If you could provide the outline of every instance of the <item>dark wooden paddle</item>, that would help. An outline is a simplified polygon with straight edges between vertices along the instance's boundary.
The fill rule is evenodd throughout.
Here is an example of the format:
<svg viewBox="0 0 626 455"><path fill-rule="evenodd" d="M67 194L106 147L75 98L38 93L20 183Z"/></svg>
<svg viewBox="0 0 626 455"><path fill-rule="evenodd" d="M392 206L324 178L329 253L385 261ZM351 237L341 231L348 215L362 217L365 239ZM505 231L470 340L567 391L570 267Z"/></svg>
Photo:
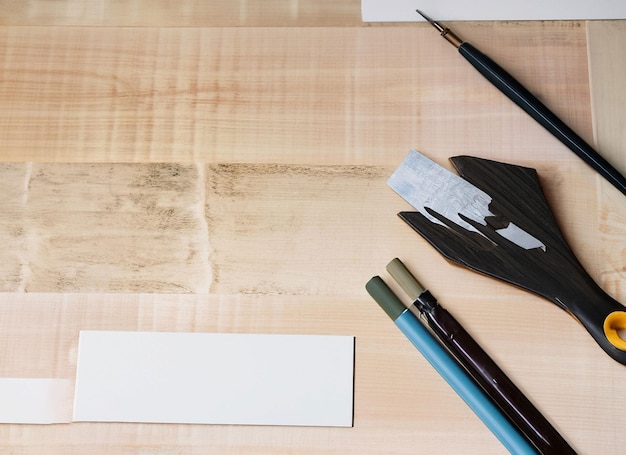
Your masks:
<svg viewBox="0 0 626 455"><path fill-rule="evenodd" d="M626 329L626 308L601 289L593 280L579 262L563 237L545 198L535 169L466 156L450 158L460 176L493 198L488 210L495 215L485 219L486 226L459 214L459 216L479 232L472 232L452 222L432 209L426 208L427 212L443 224L433 222L419 212L402 212L398 215L449 260L484 274L497 278L546 298L568 312L580 322L608 355L618 362L626 365L626 341L620 337L619 330ZM506 226L510 221L545 244L545 248L524 249L495 232Z"/></svg>

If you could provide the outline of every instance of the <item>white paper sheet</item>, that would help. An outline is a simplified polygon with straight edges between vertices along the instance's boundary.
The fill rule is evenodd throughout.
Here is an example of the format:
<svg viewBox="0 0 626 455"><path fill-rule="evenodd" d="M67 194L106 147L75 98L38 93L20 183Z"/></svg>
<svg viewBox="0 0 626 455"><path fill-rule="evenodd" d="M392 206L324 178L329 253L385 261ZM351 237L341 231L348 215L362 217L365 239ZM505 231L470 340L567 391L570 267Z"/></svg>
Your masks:
<svg viewBox="0 0 626 455"><path fill-rule="evenodd" d="M363 22L394 22L417 21L423 20L416 12L416 7L435 20L445 21L468 20L570 20L621 19L626 18L626 1L622 0L506 0L475 0L471 2L464 0L361 0L362 18Z"/></svg>
<svg viewBox="0 0 626 455"><path fill-rule="evenodd" d="M283 335L82 331L80 335L74 409L74 421L95 421L319 426L352 426L353 412L354 337L335 336Z"/></svg>
<svg viewBox="0 0 626 455"><path fill-rule="evenodd" d="M50 378L0 378L0 423L33 424L44 424L67 423L71 422L71 398L72 384L70 380Z"/></svg>

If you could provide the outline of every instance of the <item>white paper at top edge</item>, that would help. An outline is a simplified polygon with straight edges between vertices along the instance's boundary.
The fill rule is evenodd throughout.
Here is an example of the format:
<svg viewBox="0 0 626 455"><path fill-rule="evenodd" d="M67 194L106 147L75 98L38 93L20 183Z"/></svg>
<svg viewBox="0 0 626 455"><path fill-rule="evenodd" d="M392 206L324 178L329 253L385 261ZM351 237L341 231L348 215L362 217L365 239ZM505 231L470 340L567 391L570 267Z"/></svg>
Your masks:
<svg viewBox="0 0 626 455"><path fill-rule="evenodd" d="M318 426L352 426L353 412L354 337L337 336L233 334L200 333L82 331L80 335L74 407L74 421L81 421L275 425Z"/></svg>
<svg viewBox="0 0 626 455"><path fill-rule="evenodd" d="M415 10L419 9L434 20L448 21L475 20L591 20L598 19L621 19L626 18L626 0L553 0L549 1L541 0L477 0L470 2L463 0L361 0L362 20L366 22L394 22L419 21L423 20Z"/></svg>
<svg viewBox="0 0 626 455"><path fill-rule="evenodd" d="M0 378L0 423L31 424L46 424L67 423L71 422L71 400L72 382L67 379L45 378Z"/></svg>

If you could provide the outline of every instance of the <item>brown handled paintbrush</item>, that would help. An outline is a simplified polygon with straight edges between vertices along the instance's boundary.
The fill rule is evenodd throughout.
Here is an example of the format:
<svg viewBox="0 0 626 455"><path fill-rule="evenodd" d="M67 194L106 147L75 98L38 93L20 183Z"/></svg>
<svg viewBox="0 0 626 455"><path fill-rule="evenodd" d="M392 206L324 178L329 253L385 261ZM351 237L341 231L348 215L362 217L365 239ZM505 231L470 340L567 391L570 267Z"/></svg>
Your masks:
<svg viewBox="0 0 626 455"><path fill-rule="evenodd" d="M474 380L536 449L542 455L558 454L563 455L576 455L575 451L552 425L454 317L438 303L436 298L426 289L419 282L400 259L396 258L387 265L387 271L406 293L414 304L409 308L412 312L422 316L441 344L445 346Z"/></svg>

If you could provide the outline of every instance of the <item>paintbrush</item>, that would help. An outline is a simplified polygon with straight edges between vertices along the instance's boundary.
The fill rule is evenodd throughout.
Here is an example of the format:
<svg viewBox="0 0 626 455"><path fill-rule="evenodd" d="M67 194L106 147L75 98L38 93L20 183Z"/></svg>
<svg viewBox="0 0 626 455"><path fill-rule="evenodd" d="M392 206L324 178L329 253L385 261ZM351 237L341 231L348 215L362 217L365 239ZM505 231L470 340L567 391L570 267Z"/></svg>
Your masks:
<svg viewBox="0 0 626 455"><path fill-rule="evenodd" d="M551 424L454 317L453 315L440 305L435 297L426 289L420 283L399 258L395 258L387 266L387 271L406 293L413 303L409 308L414 314L422 315L428 325L437 338L452 354L476 382L502 411L503 413L541 454L576 455L575 451Z"/></svg>
<svg viewBox="0 0 626 455"><path fill-rule="evenodd" d="M440 32L441 36L457 48L459 52L470 64L503 93L565 145L619 190L626 195L626 178L586 142L580 137L513 77L496 63L469 43L462 40L448 28L433 20L420 11L415 10Z"/></svg>

